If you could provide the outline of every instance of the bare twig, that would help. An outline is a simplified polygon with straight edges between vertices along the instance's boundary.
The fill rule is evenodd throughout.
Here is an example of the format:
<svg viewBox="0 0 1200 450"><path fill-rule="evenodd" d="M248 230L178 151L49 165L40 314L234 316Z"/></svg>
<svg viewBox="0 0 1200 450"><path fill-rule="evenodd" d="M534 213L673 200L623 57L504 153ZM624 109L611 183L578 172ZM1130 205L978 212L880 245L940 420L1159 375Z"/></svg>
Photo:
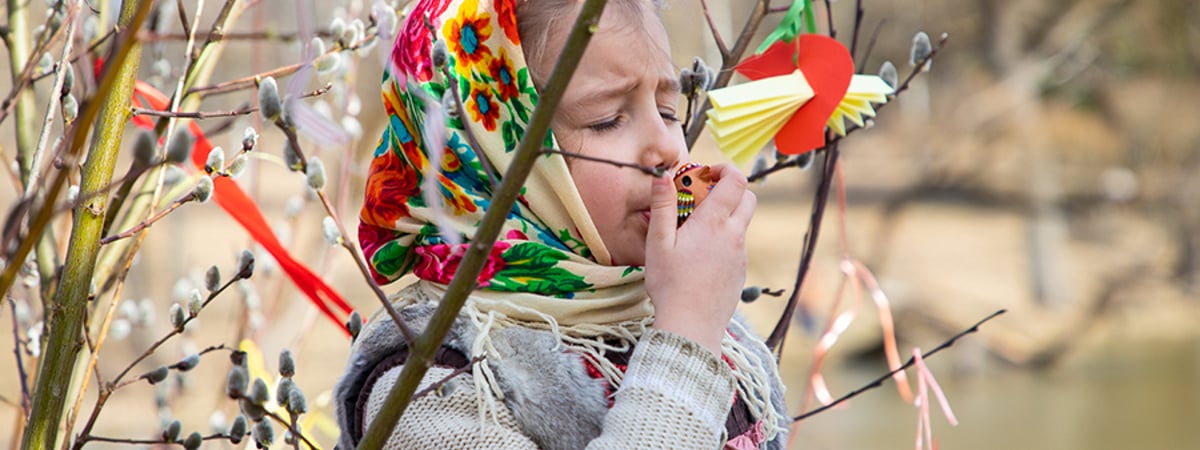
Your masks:
<svg viewBox="0 0 1200 450"><path fill-rule="evenodd" d="M86 48L71 56L69 60L71 63L75 63L85 55L97 52L99 48L109 40L118 34L119 30L117 27L109 30L103 35L100 36ZM37 74L32 77L31 81L36 82L55 74L55 70L43 73Z"/></svg>
<svg viewBox="0 0 1200 450"><path fill-rule="evenodd" d="M792 292L784 311L777 323L765 342L767 347L775 350L777 355L782 354L783 341L792 322L792 318L799 302L800 294L806 276L815 253L815 249L821 228L822 220L828 199L829 190L832 183L834 167L838 164L839 148L836 142L826 147L821 181L815 195L813 210L810 218L808 231L805 236L801 258Z"/></svg>
<svg viewBox="0 0 1200 450"><path fill-rule="evenodd" d="M14 79L12 88L7 96L0 104L0 123L2 123L13 110L19 102L16 101L18 97L24 94L32 80L32 76L38 58L53 44L65 36L66 27L59 27L56 32L39 42L29 54L23 65L19 76ZM51 12L46 15L42 28L50 31L50 21L62 8L66 7L66 2L57 2L53 7ZM15 9L10 6L8 11L15 12L22 8ZM19 2L10 1L11 5ZM22 10L20 14L26 14Z"/></svg>
<svg viewBox="0 0 1200 450"><path fill-rule="evenodd" d="M848 393L830 403L808 412L803 413L792 418L793 422L800 421L834 407L869 390L879 387L884 382L895 375L908 369L915 363L915 357L910 357L902 366L876 378L867 384ZM921 355L921 359L926 359L956 343L960 339L970 334L977 332L980 326L1008 311L1001 309L984 318L965 330L945 341L932 350Z"/></svg>
<svg viewBox="0 0 1200 450"><path fill-rule="evenodd" d="M859 61L857 67L864 67L870 56L877 42L879 36L884 26L888 23L888 18L883 18L875 26L870 37L865 51L862 57Z"/></svg>
<svg viewBox="0 0 1200 450"><path fill-rule="evenodd" d="M855 14L854 25L852 31L851 43L849 51L852 57L856 55L857 51L857 47L863 20L864 19L865 11L862 5L862 0L855 0ZM861 69L862 65L855 65Z"/></svg>
<svg viewBox="0 0 1200 450"><path fill-rule="evenodd" d="M443 75L447 81L454 101L455 111L456 115L463 121L463 125L462 129L467 139L469 144L476 155L489 178L488 182L494 192L499 179L487 156L482 151L482 147L472 129L466 122L468 117L460 95L460 89L457 82L457 78L450 74L448 66L442 68Z"/></svg>
<svg viewBox="0 0 1200 450"><path fill-rule="evenodd" d="M21 390L21 408L24 415L28 415L30 410L30 394L27 374L24 368L24 359L20 349L23 341L20 336L19 332L20 328L17 315L16 300L10 297L8 297L12 313L12 327L14 343L14 348L13 350L16 363Z"/></svg>
<svg viewBox="0 0 1200 450"><path fill-rule="evenodd" d="M557 149L543 148L540 153L547 154L555 154L560 155L566 158L572 158L601 163L623 168L630 168L638 170L646 174L656 177L663 177L671 168L664 166L659 166L653 167L632 163L603 158L584 154Z"/></svg>
<svg viewBox="0 0 1200 450"><path fill-rule="evenodd" d="M457 368L436 382L417 392L413 396L412 401L419 399L425 395L438 389L439 389L455 377L471 370L478 363L486 358L486 354L473 357L466 365Z"/></svg>
<svg viewBox="0 0 1200 450"><path fill-rule="evenodd" d="M726 86L730 81L734 73L734 68L741 60L742 56L749 47L750 43L754 38L763 18L770 10L770 0L758 0L755 4L754 9L750 14L732 48L727 55L723 55L722 65L716 80L709 89L718 89ZM711 102L707 97L700 107L693 115L685 134L687 148L691 149L697 141L705 126L705 122L698 119L704 116L711 107Z"/></svg>
<svg viewBox="0 0 1200 450"><path fill-rule="evenodd" d="M720 33L711 14L707 0L700 0L705 18L715 41L723 61L730 59L730 50L726 45L723 38Z"/></svg>
<svg viewBox="0 0 1200 450"><path fill-rule="evenodd" d="M832 9L831 0L824 0L826 10L826 14L828 30L829 37L833 38L837 38L837 33L836 29L834 25ZM812 13L809 11L805 11L806 14Z"/></svg>
<svg viewBox="0 0 1200 450"><path fill-rule="evenodd" d="M188 194L173 202L170 206L146 219L136 225L132 228L123 232L105 237L100 240L100 245L106 245L118 240L127 238L151 226L158 221L164 218L169 214L185 204L196 199L193 194Z"/></svg>

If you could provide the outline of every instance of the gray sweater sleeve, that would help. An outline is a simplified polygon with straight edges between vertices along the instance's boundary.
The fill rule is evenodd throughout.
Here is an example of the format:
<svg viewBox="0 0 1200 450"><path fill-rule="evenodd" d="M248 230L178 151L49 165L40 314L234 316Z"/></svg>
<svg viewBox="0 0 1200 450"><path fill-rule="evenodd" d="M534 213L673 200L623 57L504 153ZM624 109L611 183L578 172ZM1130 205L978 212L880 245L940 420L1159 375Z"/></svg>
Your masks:
<svg viewBox="0 0 1200 450"><path fill-rule="evenodd" d="M601 435L588 445L587 449L716 449L722 445L725 418L734 399L734 377L731 369L718 357L694 342L673 333L651 329L637 344L612 408L605 417ZM533 449L537 446L520 429L512 414L499 402L496 421L488 419L480 430L477 414L475 389L471 386L470 375L460 375L439 393L428 395L410 405L390 438L386 448L430 448L447 449L468 448ZM365 423L371 423L383 397L395 381L395 373L377 379L365 409ZM443 377L431 370L423 384L431 383Z"/></svg>
<svg viewBox="0 0 1200 450"><path fill-rule="evenodd" d="M589 444L588 449L623 449L627 448L664 449L716 449L722 445L726 417L734 400L734 377L731 368L718 357L698 344L679 335L651 328L636 347L613 406L605 418L603 433Z"/></svg>

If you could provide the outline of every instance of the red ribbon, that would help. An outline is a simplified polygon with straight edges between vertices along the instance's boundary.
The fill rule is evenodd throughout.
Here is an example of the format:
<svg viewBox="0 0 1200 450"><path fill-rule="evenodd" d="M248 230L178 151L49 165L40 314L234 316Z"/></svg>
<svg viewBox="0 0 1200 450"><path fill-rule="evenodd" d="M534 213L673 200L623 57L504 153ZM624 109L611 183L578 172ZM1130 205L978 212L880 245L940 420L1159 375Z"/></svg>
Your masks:
<svg viewBox="0 0 1200 450"><path fill-rule="evenodd" d="M249 233L251 237L273 256L283 270L293 282L327 318L349 335L344 324L353 308L333 289L303 264L295 260L283 246L268 225L259 208L231 178L216 176L213 180L214 188L214 198L217 204ZM147 83L138 80L135 85L133 102L136 107L149 107L156 110L165 110L170 106L168 97ZM196 167L202 169L213 146L207 139L199 125L192 121L188 126L195 139L192 154L192 160ZM155 122L148 116L135 116L131 119L135 125L144 129L154 129Z"/></svg>

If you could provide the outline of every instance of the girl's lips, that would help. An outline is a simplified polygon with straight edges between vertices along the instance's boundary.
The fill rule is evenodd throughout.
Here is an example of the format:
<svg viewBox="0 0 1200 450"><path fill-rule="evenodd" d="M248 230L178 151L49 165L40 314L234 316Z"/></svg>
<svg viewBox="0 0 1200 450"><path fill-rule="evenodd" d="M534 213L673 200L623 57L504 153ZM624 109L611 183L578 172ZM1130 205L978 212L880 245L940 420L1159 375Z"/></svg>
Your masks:
<svg viewBox="0 0 1200 450"><path fill-rule="evenodd" d="M648 210L643 210L639 212L644 219L648 222L650 221L651 216L651 212Z"/></svg>

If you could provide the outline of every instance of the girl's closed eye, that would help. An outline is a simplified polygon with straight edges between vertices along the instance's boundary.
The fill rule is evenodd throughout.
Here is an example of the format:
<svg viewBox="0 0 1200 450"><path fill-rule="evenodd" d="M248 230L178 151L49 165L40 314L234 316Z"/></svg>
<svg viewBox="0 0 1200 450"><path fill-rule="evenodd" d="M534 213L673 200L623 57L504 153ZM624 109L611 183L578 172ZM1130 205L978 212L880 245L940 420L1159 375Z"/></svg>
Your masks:
<svg viewBox="0 0 1200 450"><path fill-rule="evenodd" d="M602 133L617 129L622 124L623 120L619 115L607 120L587 125L587 128L593 132Z"/></svg>

